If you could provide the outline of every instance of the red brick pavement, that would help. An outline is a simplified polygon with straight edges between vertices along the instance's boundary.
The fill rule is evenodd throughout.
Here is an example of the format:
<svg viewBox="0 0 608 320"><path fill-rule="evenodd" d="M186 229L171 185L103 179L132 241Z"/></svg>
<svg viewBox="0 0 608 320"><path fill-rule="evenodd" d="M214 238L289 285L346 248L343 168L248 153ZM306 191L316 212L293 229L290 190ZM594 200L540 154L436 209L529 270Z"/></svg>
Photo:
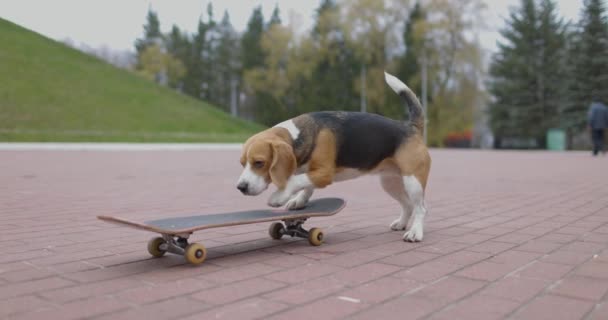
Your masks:
<svg viewBox="0 0 608 320"><path fill-rule="evenodd" d="M0 318L19 319L172 319L184 317L188 319L338 319L608 319L608 158L593 158L587 153L499 152L433 150L433 168L427 192L428 215L424 242L414 244L401 241L402 232L389 232L388 224L398 216L399 206L383 193L375 176L337 184L315 194L347 198L348 206L336 216L311 220L307 225L325 228L326 242L322 247L311 247L303 240L272 241L267 235L267 223L215 229L193 234L193 239L207 245L210 258L201 266L188 266L181 257L150 258L145 247L150 234L102 223L94 218L100 214L120 215L137 220L264 207L268 193L260 197L242 197L234 186L239 173L238 151L0 151Z"/></svg>

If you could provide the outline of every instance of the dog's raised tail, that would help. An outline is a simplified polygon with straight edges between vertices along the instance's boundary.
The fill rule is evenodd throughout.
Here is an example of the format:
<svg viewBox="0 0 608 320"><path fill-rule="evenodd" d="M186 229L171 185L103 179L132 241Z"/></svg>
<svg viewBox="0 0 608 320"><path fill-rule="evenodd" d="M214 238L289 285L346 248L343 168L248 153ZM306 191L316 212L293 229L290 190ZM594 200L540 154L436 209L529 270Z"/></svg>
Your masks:
<svg viewBox="0 0 608 320"><path fill-rule="evenodd" d="M413 125L422 132L424 129L424 113L420 102L416 95L407 85L397 78L389 73L385 72L385 80L390 87L404 100L408 106L410 120Z"/></svg>

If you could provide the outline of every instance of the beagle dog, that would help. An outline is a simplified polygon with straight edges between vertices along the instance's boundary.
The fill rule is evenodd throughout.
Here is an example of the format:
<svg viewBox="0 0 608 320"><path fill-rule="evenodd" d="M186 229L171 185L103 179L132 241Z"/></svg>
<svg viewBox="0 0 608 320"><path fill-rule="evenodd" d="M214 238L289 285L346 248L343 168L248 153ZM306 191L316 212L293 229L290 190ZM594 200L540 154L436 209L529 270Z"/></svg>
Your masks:
<svg viewBox="0 0 608 320"><path fill-rule="evenodd" d="M298 209L304 207L316 188L323 188L335 182L353 179L365 174L379 174L382 188L402 206L400 216L389 226L393 230L405 230L411 217L412 222L402 238L406 241L414 242L423 240L423 222L426 212L424 195L431 164L431 159L423 140L424 115L418 98L404 83L392 75L385 73L385 81L408 104L410 121L405 124L376 114L340 111L307 113L283 122L250 137L243 146L240 162L244 168L236 187L245 195L259 195L272 183L279 188L269 197L268 204L273 207L285 206L289 209Z"/></svg>

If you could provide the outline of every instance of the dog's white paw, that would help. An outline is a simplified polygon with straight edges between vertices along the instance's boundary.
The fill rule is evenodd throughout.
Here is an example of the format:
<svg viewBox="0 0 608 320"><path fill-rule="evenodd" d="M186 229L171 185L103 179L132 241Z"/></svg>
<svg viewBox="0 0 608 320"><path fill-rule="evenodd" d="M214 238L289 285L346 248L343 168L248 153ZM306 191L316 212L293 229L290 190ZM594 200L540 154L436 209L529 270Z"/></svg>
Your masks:
<svg viewBox="0 0 608 320"><path fill-rule="evenodd" d="M392 222L390 226L391 230L396 231L398 231L405 230L405 229L407 225L407 221L403 221L401 220L403 219L399 218Z"/></svg>
<svg viewBox="0 0 608 320"><path fill-rule="evenodd" d="M294 210L301 209L305 207L308 201L308 199L300 194L299 194L294 197L293 197L285 204L286 208L290 210Z"/></svg>
<svg viewBox="0 0 608 320"><path fill-rule="evenodd" d="M411 228L403 235L403 240L409 242L418 242L422 241L423 237L423 226L420 224L413 224Z"/></svg>
<svg viewBox="0 0 608 320"><path fill-rule="evenodd" d="M278 190L272 194L268 201L268 205L272 207L280 207L286 204L286 203L289 199L289 194L283 191Z"/></svg>

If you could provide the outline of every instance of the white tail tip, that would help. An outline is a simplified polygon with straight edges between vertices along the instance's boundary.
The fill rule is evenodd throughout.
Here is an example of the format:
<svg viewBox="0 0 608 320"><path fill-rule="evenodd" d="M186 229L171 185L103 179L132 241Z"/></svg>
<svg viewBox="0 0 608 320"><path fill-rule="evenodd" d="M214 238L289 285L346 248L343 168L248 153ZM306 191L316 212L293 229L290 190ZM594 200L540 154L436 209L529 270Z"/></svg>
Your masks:
<svg viewBox="0 0 608 320"><path fill-rule="evenodd" d="M392 90L399 94L400 92L408 90L408 87L400 80L394 76L386 72L384 72L385 76L385 80Z"/></svg>

